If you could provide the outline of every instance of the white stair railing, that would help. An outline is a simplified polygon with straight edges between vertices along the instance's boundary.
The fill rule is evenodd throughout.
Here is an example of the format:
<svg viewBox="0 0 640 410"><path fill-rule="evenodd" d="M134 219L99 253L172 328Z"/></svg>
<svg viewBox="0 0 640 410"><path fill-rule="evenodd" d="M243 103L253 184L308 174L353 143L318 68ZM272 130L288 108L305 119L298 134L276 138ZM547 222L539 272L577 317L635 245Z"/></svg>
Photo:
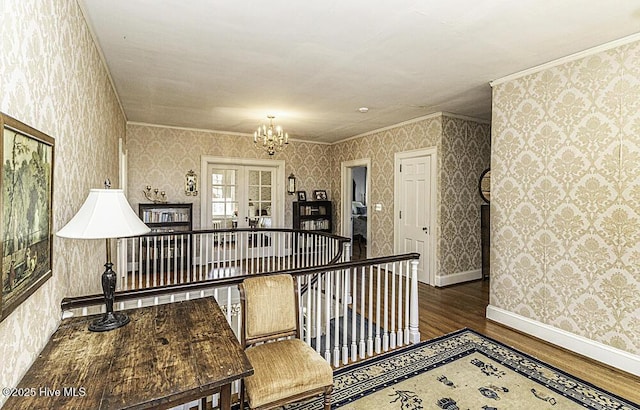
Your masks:
<svg viewBox="0 0 640 410"><path fill-rule="evenodd" d="M299 320L303 330L301 337L337 369L354 361L372 357L398 347L420 341L418 309L418 253L370 259L352 262L348 261L348 247L339 262L321 266L292 269L288 272L296 277L300 316ZM216 273L217 277L209 280L182 285L169 285L159 289L118 291L116 308L124 309L175 302L204 297L215 297L236 335L240 335L242 330L242 316L237 285L243 279L234 275L224 264ZM62 300L63 317L103 313L104 305L101 294ZM232 385L232 393L238 393L239 383ZM218 398L214 395L213 402L217 403Z"/></svg>
<svg viewBox="0 0 640 410"><path fill-rule="evenodd" d="M417 343L420 339L420 334L418 329L417 258L395 261L384 258L383 262L366 263L346 269L333 269L317 275L298 280L299 285L301 321L304 325L303 339L326 358L335 367L376 355L410 343ZM303 292L306 284L309 291Z"/></svg>
<svg viewBox="0 0 640 410"><path fill-rule="evenodd" d="M344 247L349 239L338 236L312 231L296 231L288 229L236 229L230 230L196 231L181 233L152 234L136 237L118 239L116 272L120 275L116 286L119 291L150 288L162 286L189 283L225 277L295 269L323 265L340 259Z"/></svg>

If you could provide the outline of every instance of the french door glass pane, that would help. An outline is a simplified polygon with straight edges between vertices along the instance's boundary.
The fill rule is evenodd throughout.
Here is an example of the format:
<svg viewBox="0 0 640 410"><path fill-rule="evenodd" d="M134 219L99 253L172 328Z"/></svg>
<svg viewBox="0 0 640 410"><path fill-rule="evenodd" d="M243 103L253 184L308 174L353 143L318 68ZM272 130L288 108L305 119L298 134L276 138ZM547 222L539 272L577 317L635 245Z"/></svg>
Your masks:
<svg viewBox="0 0 640 410"><path fill-rule="evenodd" d="M269 170L249 170L248 178L249 206L249 225L256 227L272 227L272 189L273 171Z"/></svg>
<svg viewBox="0 0 640 410"><path fill-rule="evenodd" d="M238 188L237 183L237 171L233 169L214 169L211 173L211 187L212 191L211 216L211 228L218 229L231 228L237 226L238 206L237 192Z"/></svg>

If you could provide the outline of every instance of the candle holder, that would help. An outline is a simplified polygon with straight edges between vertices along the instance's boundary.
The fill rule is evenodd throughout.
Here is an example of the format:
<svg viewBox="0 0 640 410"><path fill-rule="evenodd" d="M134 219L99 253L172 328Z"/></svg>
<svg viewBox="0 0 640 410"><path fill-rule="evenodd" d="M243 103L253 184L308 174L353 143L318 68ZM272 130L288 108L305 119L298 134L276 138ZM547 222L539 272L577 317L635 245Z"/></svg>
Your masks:
<svg viewBox="0 0 640 410"><path fill-rule="evenodd" d="M144 189L143 193L146 199L154 203L166 203L167 201L166 195L165 191L161 191L157 188L152 189L151 185L147 185L145 191Z"/></svg>

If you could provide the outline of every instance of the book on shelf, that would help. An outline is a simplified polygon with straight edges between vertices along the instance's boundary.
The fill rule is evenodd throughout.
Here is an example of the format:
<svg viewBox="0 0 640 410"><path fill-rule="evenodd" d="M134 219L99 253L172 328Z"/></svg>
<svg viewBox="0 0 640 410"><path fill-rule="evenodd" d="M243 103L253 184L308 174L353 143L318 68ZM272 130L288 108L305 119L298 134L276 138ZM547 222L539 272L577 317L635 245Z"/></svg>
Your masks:
<svg viewBox="0 0 640 410"><path fill-rule="evenodd" d="M330 221L327 219L320 219L318 220L311 220L301 221L301 228L304 230L325 230L330 228Z"/></svg>
<svg viewBox="0 0 640 410"><path fill-rule="evenodd" d="M301 207L300 208L300 215L305 216L322 215L326 215L327 211L326 207L324 206L303 206Z"/></svg>
<svg viewBox="0 0 640 410"><path fill-rule="evenodd" d="M189 222L189 217L188 213L178 211L174 210L144 210L143 213L143 222L148 223L155 223L178 222Z"/></svg>

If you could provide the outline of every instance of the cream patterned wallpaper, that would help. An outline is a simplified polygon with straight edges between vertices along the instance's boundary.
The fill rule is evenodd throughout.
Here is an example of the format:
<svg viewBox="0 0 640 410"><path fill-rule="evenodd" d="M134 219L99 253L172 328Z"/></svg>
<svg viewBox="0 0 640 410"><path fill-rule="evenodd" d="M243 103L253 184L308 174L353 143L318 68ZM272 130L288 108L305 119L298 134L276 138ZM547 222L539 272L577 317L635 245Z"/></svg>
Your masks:
<svg viewBox="0 0 640 410"><path fill-rule="evenodd" d="M68 221L82 204L90 188L100 188L104 179L108 177L117 184L118 178L118 138L125 136L125 121L103 65L76 1L66 0L43 1L29 0L3 0L0 15L0 111L5 113L55 138L53 228L55 232ZM0 387L14 387L44 346L60 321L60 302L63 297L100 292L99 279L104 258L104 242L61 239L54 237L53 252L53 276L0 324ZM6 398L0 396L0 406Z"/></svg>
<svg viewBox="0 0 640 410"><path fill-rule="evenodd" d="M489 166L490 144L490 126L486 124L446 114L440 114L332 145L332 184L335 200L340 198L340 167L342 162L365 158L371 158L371 181L370 204L382 203L382 211L370 211L372 256L393 255L394 153L436 146L438 152L437 197L436 263L437 276L445 276L480 269L480 199L477 187L479 177L482 171ZM338 221L341 206L337 205Z"/></svg>
<svg viewBox="0 0 640 410"><path fill-rule="evenodd" d="M336 225L335 232L340 232L340 163L347 160L371 157L372 177L371 202L383 204L383 211L370 213L372 220L372 257L393 254L393 169L394 153L437 145L440 153L439 162L438 184L441 188L437 198L444 196L448 203L439 202L438 214L446 215L438 231L439 274L444 275L480 269L479 222L479 206L481 201L477 192L477 179L489 162L489 125L447 116L437 115L430 118L329 146L299 141L295 141L283 152L276 155L274 159L285 161L285 174L294 173L297 179L297 189L306 191L309 196L314 189L327 189L329 198L333 201ZM139 202L147 202L141 192L147 184L165 191L171 202L194 202L194 228L200 227L200 197L187 197L184 193L184 176L191 168L199 174L201 155L240 158L268 158L265 153L255 148L250 136L226 134L219 132L173 128L130 123L127 127L127 137L129 185L129 199L135 210ZM292 213L291 208L292 196L286 196L285 226L291 227Z"/></svg>
<svg viewBox="0 0 640 410"><path fill-rule="evenodd" d="M443 120L442 159L440 171L440 213L441 247L439 276L449 276L481 269L480 214L480 206L484 203L479 194L478 184L480 175L490 164L490 125L444 115Z"/></svg>
<svg viewBox="0 0 640 410"><path fill-rule="evenodd" d="M491 304L495 306L553 327L635 354L640 354L640 163L640 43L636 42L551 68L497 85L493 91Z"/></svg>
<svg viewBox="0 0 640 410"><path fill-rule="evenodd" d="M200 208L201 194L195 197L185 195L184 190L185 174L191 169L197 173L200 181L200 190L204 189L203 180L200 174L201 156L212 156L248 159L269 159L268 153L254 147L252 135L232 135L219 132L183 129L136 124L129 123L127 127L128 173L128 197L136 211L140 202L147 202L141 191L148 185L166 191L169 202L193 202L194 229L200 229ZM276 154L272 159L285 161L285 178L292 172L296 177L296 190L306 190L309 199L313 189L326 189L332 199L329 170L330 160L328 155L329 145L292 141L285 151ZM292 224L292 203L295 199L295 195L285 195L285 226L290 228ZM286 186L282 180L282 187Z"/></svg>

